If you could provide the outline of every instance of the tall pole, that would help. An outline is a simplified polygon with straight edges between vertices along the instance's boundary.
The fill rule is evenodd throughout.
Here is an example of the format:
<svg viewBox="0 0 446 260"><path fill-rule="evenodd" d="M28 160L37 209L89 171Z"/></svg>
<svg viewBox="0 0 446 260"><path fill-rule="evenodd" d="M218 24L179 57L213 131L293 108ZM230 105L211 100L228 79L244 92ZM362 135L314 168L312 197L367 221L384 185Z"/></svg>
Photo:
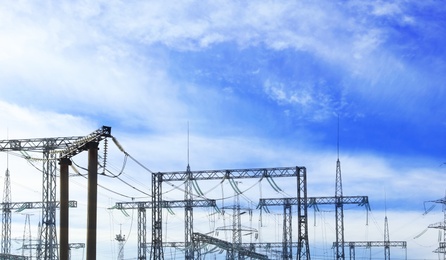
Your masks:
<svg viewBox="0 0 446 260"><path fill-rule="evenodd" d="M336 251L336 260L345 260L344 243L344 223L343 204L342 200L343 194L342 186L341 167L339 156L339 116L338 114L337 129L337 155L336 170L335 197L336 201L335 205L336 223L336 244L337 242Z"/></svg>
<svg viewBox="0 0 446 260"><path fill-rule="evenodd" d="M57 169L56 154L49 152L55 149L55 139L46 139L44 145L45 149L43 153L43 175L42 198L44 204L42 208L42 224L40 232L40 239L42 242L42 246L37 249L37 260L54 260L58 259L56 223L56 208L54 203L56 200L56 181Z"/></svg>
<svg viewBox="0 0 446 260"><path fill-rule="evenodd" d="M185 254L185 259L188 260L193 260L194 258L194 251L192 247L192 243L193 221L193 211L192 202L193 198L192 189L192 172L191 174L189 163L187 166L187 171L186 169L187 175L185 185L185 192L184 196L186 204L185 211L185 247L186 245Z"/></svg>
<svg viewBox="0 0 446 260"><path fill-rule="evenodd" d="M11 246L11 204L10 206L11 201L10 178L10 173L8 168L7 168L5 173L4 190L3 197L2 218L2 228L1 249L1 253L6 255L10 254Z"/></svg>
<svg viewBox="0 0 446 260"><path fill-rule="evenodd" d="M71 160L67 158L61 158L59 162L60 166L60 246L59 244L60 250L60 260L69 260L69 170L68 168L71 164Z"/></svg>
<svg viewBox="0 0 446 260"><path fill-rule="evenodd" d="M342 189L341 168L339 158L338 158L336 166L336 191L335 196L336 202L335 206L336 218L336 260L345 260L344 245L344 223L343 204L342 200L343 194Z"/></svg>
<svg viewBox="0 0 446 260"><path fill-rule="evenodd" d="M385 216L384 234L384 259L386 260L390 260L390 246L389 229L387 216Z"/></svg>
<svg viewBox="0 0 446 260"><path fill-rule="evenodd" d="M98 169L98 142L91 142L87 145L88 151L88 197L87 216L87 229L86 258L88 260L96 260L96 249L97 215L97 197Z"/></svg>

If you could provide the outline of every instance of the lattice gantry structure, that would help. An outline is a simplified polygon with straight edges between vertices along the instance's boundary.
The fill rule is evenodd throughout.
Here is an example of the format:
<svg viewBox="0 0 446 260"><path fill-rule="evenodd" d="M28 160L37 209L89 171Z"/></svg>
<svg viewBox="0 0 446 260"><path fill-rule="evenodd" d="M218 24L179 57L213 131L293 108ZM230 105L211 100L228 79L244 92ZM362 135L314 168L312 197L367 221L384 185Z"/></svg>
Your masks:
<svg viewBox="0 0 446 260"><path fill-rule="evenodd" d="M283 206L283 224L282 255L282 259L293 259L292 254L292 221L291 206L299 205L298 198L263 198L265 199L260 199L257 208L269 212L268 206ZM316 208L319 205L335 205L340 201L335 197L308 197L305 203L301 197L300 205L305 205ZM368 211L370 208L367 196L343 196L341 202L341 203L346 204L351 204L361 206L365 206Z"/></svg>
<svg viewBox="0 0 446 260"><path fill-rule="evenodd" d="M137 230L138 236L137 246L138 250L138 255L137 259L141 260L145 260L147 256L146 255L147 240L146 229L146 209L153 209L152 201L136 201L132 202L117 202L113 208L118 210L133 209L138 209L138 226ZM195 208L196 207L211 207L216 208L217 206L215 200L193 200L190 204L183 200L179 201L162 201L161 206L163 208L169 209L174 208L184 208L188 206Z"/></svg>
<svg viewBox="0 0 446 260"><path fill-rule="evenodd" d="M162 189L163 182L173 182L178 181L182 182L193 181L236 179L269 178L277 178L292 177L296 178L298 222L298 236L296 258L300 260L310 259L310 253L308 240L307 201L307 192L306 167L255 168L257 169L244 169L196 171L190 171L189 166L186 171L174 172L164 172L152 173L152 232L151 259L164 259L162 232L162 210L163 206ZM194 238L193 225L187 217L185 219L185 234L190 236L185 243L185 248L193 248ZM243 259L245 253L240 254L240 250L233 250L229 252L235 252L235 259ZM185 259L195 259L194 249L185 254ZM210 240L199 235L195 235L195 241ZM233 248L240 248L239 245L231 243ZM189 197L185 196L186 200L190 200Z"/></svg>
<svg viewBox="0 0 446 260"><path fill-rule="evenodd" d="M26 154L25 159L40 160L42 163L42 202L43 202L40 238L42 242L42 248L38 248L38 254L37 259L43 259L48 260L59 259L58 251L56 246L57 242L56 223L56 209L53 204L56 200L56 188L57 162L63 162L63 165L68 165L67 159L87 149L88 144L93 143L97 143L107 137L111 137L111 127L105 126L86 136L62 137L44 138L0 140L0 151L8 152L9 151L18 151ZM64 202L61 206L61 213L67 216L68 202L64 200ZM42 153L42 158L32 158L27 152L35 152ZM63 247L68 250L68 242L64 240Z"/></svg>
<svg viewBox="0 0 446 260"><path fill-rule="evenodd" d="M380 241L345 241L341 246L349 248L349 252L350 260L355 260L355 248L367 248L371 249L373 247L380 247L384 248L384 255L383 260L390 260L390 247L397 247L405 249L406 253L406 260L407 258L407 241L390 241L390 237L388 223L388 219L386 215L384 225L384 240ZM337 248L338 245L335 241L333 244L333 248Z"/></svg>
<svg viewBox="0 0 446 260"><path fill-rule="evenodd" d="M443 222L439 222L432 224L429 225L428 228L433 228L438 229L442 231L441 235L441 239L444 241L439 241L439 246L435 251L434 249L434 253L438 253L439 259L445 260L446 258L446 195L445 198L443 198L433 201L428 201L430 202L442 204L442 208L444 216Z"/></svg>

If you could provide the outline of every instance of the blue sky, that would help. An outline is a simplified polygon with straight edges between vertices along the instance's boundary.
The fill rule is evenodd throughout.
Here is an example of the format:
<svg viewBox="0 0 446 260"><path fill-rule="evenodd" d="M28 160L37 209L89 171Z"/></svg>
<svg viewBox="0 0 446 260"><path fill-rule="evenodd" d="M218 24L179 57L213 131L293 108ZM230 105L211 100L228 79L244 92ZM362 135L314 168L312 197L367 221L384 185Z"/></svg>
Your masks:
<svg viewBox="0 0 446 260"><path fill-rule="evenodd" d="M184 1L180 2L134 1L49 1L37 4L30 1L3 2L0 8L0 119L4 138L19 138L86 135L103 125L111 125L113 133L133 156L139 159L152 170L169 171L185 169L187 162L187 124L190 130L190 163L193 170L229 168L292 166L307 166L310 197L334 195L335 163L337 158L338 116L340 152L345 195L368 195L380 227L387 207L391 232L393 219L396 239L409 241L409 256L437 258L432 252L437 246L437 231L431 230L419 238L412 239L431 223L442 221L440 206L424 217L424 202L444 197L445 148L446 80L446 7L439 1L322 1ZM141 169L135 165L124 177L140 185L150 179L137 177ZM105 192L103 206L124 199ZM26 181L12 174L13 181L21 188ZM105 180L110 185L126 193L126 188ZM16 166L10 164L11 171L23 167L19 160ZM118 169L122 159L117 153L115 163ZM411 223L409 230L403 223Z"/></svg>

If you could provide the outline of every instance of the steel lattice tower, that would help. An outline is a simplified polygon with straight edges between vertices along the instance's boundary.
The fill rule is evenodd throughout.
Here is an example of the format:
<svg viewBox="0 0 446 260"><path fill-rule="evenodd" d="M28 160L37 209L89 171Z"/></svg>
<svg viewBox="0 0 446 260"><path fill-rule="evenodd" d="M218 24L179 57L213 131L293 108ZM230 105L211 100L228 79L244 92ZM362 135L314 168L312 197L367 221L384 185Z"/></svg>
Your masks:
<svg viewBox="0 0 446 260"><path fill-rule="evenodd" d="M251 169L214 170L198 171L191 171L193 180L212 180L233 179L272 178L293 177L297 178L297 192L298 198L297 202L298 206L298 219L299 223L298 230L298 260L310 260L310 255L308 239L307 206L307 198L306 167L294 167L263 168ZM166 181L185 181L187 177L187 172L180 171L178 172L166 172L152 173L152 201L153 205L152 216L152 232L151 259L164 259L163 253L162 232L162 216L161 212L162 204L162 183Z"/></svg>
<svg viewBox="0 0 446 260"><path fill-rule="evenodd" d="M283 211L284 217L283 234L282 259L292 259L292 219L291 202L290 204L288 199L284 204Z"/></svg>
<svg viewBox="0 0 446 260"><path fill-rule="evenodd" d="M153 207L152 212L152 243L151 250L150 259L159 260L165 259L164 258L162 243L162 184L162 173L152 173L152 203Z"/></svg>
<svg viewBox="0 0 446 260"><path fill-rule="evenodd" d="M432 252L437 253L438 253L439 259L445 260L446 258L446 241L444 240L446 236L446 194L445 197L434 201L429 201L431 202L444 204L442 205L442 209L444 218L442 222L435 223L428 226L428 228L436 228L442 230L441 237L441 241L439 241L439 247L435 250Z"/></svg>
<svg viewBox="0 0 446 260"><path fill-rule="evenodd" d="M194 260L194 251L192 247L192 243L193 221L193 210L192 203L193 199L192 188L192 175L189 164L187 166L186 175L185 190L184 199L186 203L185 212L184 211L185 217L185 258L187 260Z"/></svg>
<svg viewBox="0 0 446 260"><path fill-rule="evenodd" d="M41 245L37 249L37 260L50 260L59 259L57 247L56 218L56 181L58 157L64 154L64 156L72 156L82 151L85 144L89 142L110 136L111 128L104 125L102 128L95 131L88 136L68 137L44 138L5 140L0 140L0 151L22 151L43 152L42 204L42 221L40 231L40 237ZM28 156L25 156L26 159L32 159Z"/></svg>
<svg viewBox="0 0 446 260"><path fill-rule="evenodd" d="M30 245L31 243L31 231L30 218L30 214L26 214L25 220L25 224L23 236L22 245L22 256L25 256L25 247L24 249L25 241L27 241ZM31 259L32 254L32 250L30 248L28 258Z"/></svg>
<svg viewBox="0 0 446 260"><path fill-rule="evenodd" d="M146 260L146 249L147 245L146 240L146 209L148 208L154 210L153 201L139 201L137 202L134 201L130 202L117 202L113 208L122 210L125 209L138 209L138 255L137 260ZM165 208L185 208L188 202L184 200L178 201L168 201L164 200L160 206L160 207ZM194 200L190 202L190 207L216 207L216 203L215 200ZM179 242L184 244L186 242Z"/></svg>
<svg viewBox="0 0 446 260"><path fill-rule="evenodd" d="M1 248L1 252L6 255L10 254L11 248L11 210L10 206L11 200L10 179L10 175L9 170L7 167L5 174L4 188L3 197L2 220L2 229Z"/></svg>
<svg viewBox="0 0 446 260"><path fill-rule="evenodd" d="M384 254L385 260L390 260L390 243L389 232L388 221L387 216L385 216L384 231Z"/></svg>
<svg viewBox="0 0 446 260"><path fill-rule="evenodd" d="M45 241L40 249L38 247L37 259L58 259L57 241L56 222L56 208L50 202L56 201L56 185L57 161L54 153L50 153L54 146L54 140L49 139L44 142L46 147L43 153L43 169L42 200L44 204L42 211L42 222L43 224L41 228L40 237L41 241Z"/></svg>
<svg viewBox="0 0 446 260"><path fill-rule="evenodd" d="M336 244L337 242L336 251L336 260L345 259L344 246L343 247L344 241L344 221L343 204L342 200L343 194L342 188L341 167L339 157L336 164L336 173L335 196L336 201L335 205L336 225Z"/></svg>
<svg viewBox="0 0 446 260"><path fill-rule="evenodd" d="M235 190L234 204L232 209L233 211L232 235L232 246L233 248L240 247L240 246L242 242L241 219L241 211L239 193ZM232 249L229 255L228 253L226 259L243 259L237 250ZM234 182L234 185L237 186L237 182Z"/></svg>
<svg viewBox="0 0 446 260"><path fill-rule="evenodd" d="M116 236L115 240L118 241L119 246L118 249L118 260L123 260L124 258L124 249L125 235L122 235L122 230L120 227L120 233L116 235Z"/></svg>

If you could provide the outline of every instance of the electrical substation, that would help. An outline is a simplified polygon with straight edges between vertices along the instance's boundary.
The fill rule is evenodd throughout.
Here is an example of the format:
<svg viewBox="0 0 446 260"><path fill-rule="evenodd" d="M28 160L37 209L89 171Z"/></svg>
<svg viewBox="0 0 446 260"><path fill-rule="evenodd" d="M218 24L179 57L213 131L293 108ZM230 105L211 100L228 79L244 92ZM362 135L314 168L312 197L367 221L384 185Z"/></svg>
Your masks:
<svg viewBox="0 0 446 260"><path fill-rule="evenodd" d="M351 241L346 231L347 224L343 220L349 213L344 207L349 205L367 213L371 210L367 195L344 195L342 185L341 164L338 158L333 176L333 191L327 191L327 196L312 196L308 194L307 179L312 177L304 165L283 167L238 169L192 170L188 164L183 171L161 172L153 171L141 163L124 148L112 134L111 127L104 126L86 136L0 140L0 152L21 154L24 161L33 162L42 172L42 196L40 201L17 202L12 200L11 173L7 168L4 177L3 200L1 204L2 218L1 259L70 259L72 250L85 250L86 260L93 260L98 256L97 240L98 228L98 190L102 188L97 175L106 175L109 160L107 153L111 141L120 152L140 166L141 170L150 175L150 190L145 190L146 199L131 199L108 205L110 211L126 213L129 209L136 212L136 231L125 237L120 230L113 242L119 244L118 259L124 259L124 250L126 259L294 259L302 260L317 259L354 259L359 248L381 248L379 259L391 259L391 250L407 256L407 243L403 241L391 241L386 215L383 230L384 236L365 241ZM330 216L335 224L330 258L312 256L311 211L317 212L321 208L330 208ZM73 169L73 157L85 152L88 156L85 168L88 187L87 201L69 200L70 165ZM30 230L32 225L27 217L23 234L11 234L11 224L15 214L24 213L31 209L40 209L38 239L31 239ZM87 204L85 241L70 241L70 212L76 211L79 203ZM23 235L20 253L11 251L11 238ZM135 251L126 250L130 243L136 240ZM445 255L444 242L440 242L439 254ZM445 229L443 223L436 226ZM36 153L40 156L29 156Z"/></svg>

